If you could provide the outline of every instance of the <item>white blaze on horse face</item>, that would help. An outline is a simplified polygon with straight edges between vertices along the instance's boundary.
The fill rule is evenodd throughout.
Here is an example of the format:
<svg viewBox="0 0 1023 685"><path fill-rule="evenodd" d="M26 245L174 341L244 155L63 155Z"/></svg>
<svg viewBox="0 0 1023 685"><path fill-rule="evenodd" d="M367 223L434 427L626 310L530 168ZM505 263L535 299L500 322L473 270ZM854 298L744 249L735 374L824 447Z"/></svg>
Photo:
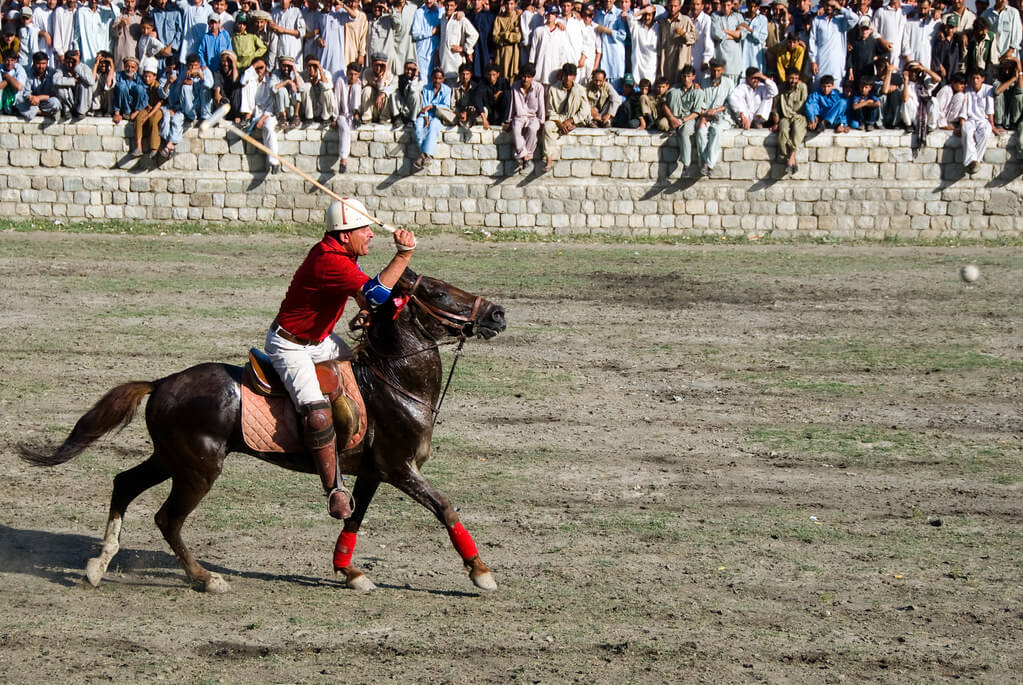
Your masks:
<svg viewBox="0 0 1023 685"><path fill-rule="evenodd" d="M119 550L119 538L123 521L119 515L112 515L108 521L100 555L87 561L86 575L88 582L94 587L98 586L104 575L110 562Z"/></svg>

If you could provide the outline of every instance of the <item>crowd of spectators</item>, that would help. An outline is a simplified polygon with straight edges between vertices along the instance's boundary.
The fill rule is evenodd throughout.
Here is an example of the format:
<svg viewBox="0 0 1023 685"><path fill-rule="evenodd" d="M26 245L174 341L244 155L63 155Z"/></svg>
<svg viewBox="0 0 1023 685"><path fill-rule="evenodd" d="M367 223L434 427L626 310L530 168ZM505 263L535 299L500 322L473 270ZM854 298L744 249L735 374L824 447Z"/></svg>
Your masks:
<svg viewBox="0 0 1023 685"><path fill-rule="evenodd" d="M992 134L1017 127L1023 114L1023 86L1019 56L1023 35L1018 0L916 0L819 0L747 0L668 0L664 6L645 0L550 1L526 0L392 0L218 0L5 0L0 38L0 112L30 119L105 116L133 122L133 156L171 157L186 127L208 118L213 110L227 104L230 118L268 146L271 172L279 171L277 133L313 122L338 127L340 172L346 171L352 131L364 122L413 127L419 151L414 167L430 165L443 126L502 126L513 134L515 159L525 168L535 161L548 170L558 157L561 140L577 127L650 129L675 136L683 166L708 175L719 159L721 131L733 126L777 130L779 158L794 173L797 152L809 131L869 131L878 127L912 130L917 145L934 129L954 130L963 140L964 165L974 173Z"/></svg>

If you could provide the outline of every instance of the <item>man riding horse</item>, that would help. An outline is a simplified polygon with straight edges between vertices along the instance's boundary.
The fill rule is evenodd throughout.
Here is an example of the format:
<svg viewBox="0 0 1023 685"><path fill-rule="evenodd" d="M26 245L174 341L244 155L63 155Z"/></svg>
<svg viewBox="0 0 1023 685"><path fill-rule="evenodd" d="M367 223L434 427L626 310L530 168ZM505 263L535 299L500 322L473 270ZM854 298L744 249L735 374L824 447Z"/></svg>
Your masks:
<svg viewBox="0 0 1023 685"><path fill-rule="evenodd" d="M321 391L314 364L337 358L347 346L333 331L350 296L362 307L374 307L384 303L409 264L416 243L414 233L399 228L394 234L396 254L377 276L370 278L358 266L357 259L368 254L373 232L363 204L354 199L335 201L325 211L326 234L310 251L296 272L266 337L265 350L288 391L301 418L304 446L314 461L328 499L328 511L333 518L344 519L351 515L350 493L344 487L338 467L332 409Z"/></svg>

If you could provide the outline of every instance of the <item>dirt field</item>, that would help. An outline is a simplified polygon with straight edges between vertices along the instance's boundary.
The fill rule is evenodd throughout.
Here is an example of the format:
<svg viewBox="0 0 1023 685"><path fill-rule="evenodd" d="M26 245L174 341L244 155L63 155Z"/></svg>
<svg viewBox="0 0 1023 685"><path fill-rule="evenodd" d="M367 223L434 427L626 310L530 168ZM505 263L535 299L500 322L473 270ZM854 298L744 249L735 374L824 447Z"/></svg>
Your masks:
<svg viewBox="0 0 1023 685"><path fill-rule="evenodd" d="M1023 670L1023 487L1023 253L1017 248L768 245L691 247L476 243L453 236L424 237L413 263L420 269L505 305L510 323L505 335L469 344L442 414L426 475L455 502L501 587L487 596L474 590L440 525L394 489L382 487L360 536L355 560L380 587L369 595L343 589L329 571L338 525L327 517L318 482L237 454L185 528L186 540L201 561L231 582L231 593L213 597L193 591L152 520L170 485L149 490L129 508L120 552L99 589L82 585L84 567L103 533L112 476L149 455L142 419L56 470L31 469L16 458L16 442L55 443L105 390L125 380L156 378L205 360L241 363L246 348L258 343L312 237L114 236L1 233L0 362L0 594L0 681L6 682L631 682L935 682L956 678L1009 683ZM958 281L957 268L970 260L982 269L975 286ZM367 271L378 269L389 251L380 237Z"/></svg>

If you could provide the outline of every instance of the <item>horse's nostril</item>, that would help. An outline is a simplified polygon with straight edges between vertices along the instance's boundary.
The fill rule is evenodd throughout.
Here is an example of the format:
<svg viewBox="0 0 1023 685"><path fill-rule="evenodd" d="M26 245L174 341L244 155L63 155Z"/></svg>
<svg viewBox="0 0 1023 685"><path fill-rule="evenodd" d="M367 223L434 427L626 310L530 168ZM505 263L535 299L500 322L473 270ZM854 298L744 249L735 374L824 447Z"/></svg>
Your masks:
<svg viewBox="0 0 1023 685"><path fill-rule="evenodd" d="M499 322L504 322L504 309L497 309L492 312L491 317L494 321Z"/></svg>

